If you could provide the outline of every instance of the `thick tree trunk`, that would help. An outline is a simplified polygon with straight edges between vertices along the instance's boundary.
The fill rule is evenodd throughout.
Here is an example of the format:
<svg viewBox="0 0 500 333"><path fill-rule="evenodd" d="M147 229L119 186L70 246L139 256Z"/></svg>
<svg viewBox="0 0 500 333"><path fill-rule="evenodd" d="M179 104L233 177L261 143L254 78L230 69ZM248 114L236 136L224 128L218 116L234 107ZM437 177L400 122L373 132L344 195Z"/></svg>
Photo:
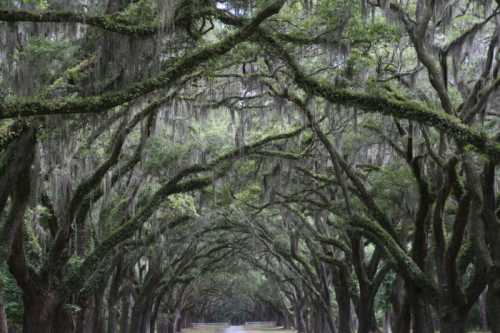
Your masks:
<svg viewBox="0 0 500 333"><path fill-rule="evenodd" d="M442 313L439 314L439 329L440 333L465 333L466 329L466 325L470 309L469 307L459 307L459 304L450 297L446 300L442 300L440 305L440 309L442 309Z"/></svg>
<svg viewBox="0 0 500 333"><path fill-rule="evenodd" d="M498 207L497 203L496 186L496 163L491 161L485 165L482 182L483 188L483 195L484 199L483 206L482 218L485 223L485 229L487 233L486 237L490 247L491 258L494 264L494 271L490 273L493 278L488 281L488 285L486 299L487 316L489 327L492 333L500 333L500 246L500 223L497 212Z"/></svg>
<svg viewBox="0 0 500 333"><path fill-rule="evenodd" d="M72 316L73 315L64 308L64 303L61 303L56 310L54 321L51 333L71 333L75 331L75 325Z"/></svg>
<svg viewBox="0 0 500 333"><path fill-rule="evenodd" d="M130 330L129 332L140 333L149 333L152 313L151 308L148 304L137 304L134 308L132 314Z"/></svg>
<svg viewBox="0 0 500 333"><path fill-rule="evenodd" d="M358 333L368 333L375 332L377 329L373 322L374 314L373 300L363 295L365 297L360 297L360 303L358 306L359 310L358 311L358 321L359 319Z"/></svg>
<svg viewBox="0 0 500 333"><path fill-rule="evenodd" d="M339 333L352 333L351 320L351 297L349 289L349 281L350 277L348 273L342 268L334 269L335 277L333 283L337 305L338 305L338 329Z"/></svg>
<svg viewBox="0 0 500 333"><path fill-rule="evenodd" d="M54 293L46 292L45 295L28 295L25 291L24 300L23 333L53 333L53 325L55 321L56 314L56 310L58 307L58 301Z"/></svg>

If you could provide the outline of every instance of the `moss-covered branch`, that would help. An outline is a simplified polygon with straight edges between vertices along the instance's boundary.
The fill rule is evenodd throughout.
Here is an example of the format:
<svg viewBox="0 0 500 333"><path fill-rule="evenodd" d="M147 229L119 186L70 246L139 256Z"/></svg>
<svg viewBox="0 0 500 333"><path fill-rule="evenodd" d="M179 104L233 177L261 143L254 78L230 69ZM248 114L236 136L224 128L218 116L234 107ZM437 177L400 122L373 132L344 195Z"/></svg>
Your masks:
<svg viewBox="0 0 500 333"><path fill-rule="evenodd" d="M271 43L274 50L278 51L281 58L285 60L294 73L294 78L297 85L311 95L319 96L324 98L332 103L355 107L366 112L378 113L399 118L413 120L425 125L434 127L452 137L460 144L472 146L478 151L487 155L497 161L500 157L500 144L492 141L484 134L478 132L465 124L458 118L441 111L432 108L416 101L394 98L375 93L371 94L355 91L351 89L342 89L336 88L332 83L324 82L308 77L295 61L273 38L269 37L265 40Z"/></svg>
<svg viewBox="0 0 500 333"><path fill-rule="evenodd" d="M278 0L263 9L251 20L237 31L220 41L204 47L200 47L188 55L179 58L167 69L154 77L132 85L125 89L96 96L67 98L22 100L17 98L4 102L0 104L0 119L38 115L84 113L97 113L125 103L164 87L170 86L185 75L190 73L199 65L218 56L224 55L237 45L243 42L256 32L259 25L267 18L277 13L284 4L285 0Z"/></svg>
<svg viewBox="0 0 500 333"><path fill-rule="evenodd" d="M158 31L157 26L149 24L132 24L119 15L90 15L83 13L63 11L34 11L19 9L0 9L0 21L7 22L25 22L48 23L77 23L84 24L100 28L108 31L130 35L137 35L141 36L152 35Z"/></svg>
<svg viewBox="0 0 500 333"><path fill-rule="evenodd" d="M321 97L332 103L354 107L365 112L378 113L403 119L413 120L421 124L434 127L452 137L459 143L466 146L470 145L480 152L487 155L494 160L498 160L500 156L500 145L490 139L484 134L480 133L463 123L459 118L428 106L416 101L403 98L396 98L378 93L366 93L348 89L341 89L328 82L323 82L308 76L302 68L282 44L283 40L279 35L263 27L259 27L254 39L267 47L287 64L293 75L295 83L308 94ZM217 18L226 24L241 26L245 23L245 19L241 19L230 14L219 12Z"/></svg>
<svg viewBox="0 0 500 333"><path fill-rule="evenodd" d="M356 215L354 219L350 221L352 227L360 231L377 244L383 249L396 267L397 271L399 272L407 279L414 282L416 286L420 289L433 301L437 301L437 288L432 280L420 269L416 263L381 226L362 216Z"/></svg>

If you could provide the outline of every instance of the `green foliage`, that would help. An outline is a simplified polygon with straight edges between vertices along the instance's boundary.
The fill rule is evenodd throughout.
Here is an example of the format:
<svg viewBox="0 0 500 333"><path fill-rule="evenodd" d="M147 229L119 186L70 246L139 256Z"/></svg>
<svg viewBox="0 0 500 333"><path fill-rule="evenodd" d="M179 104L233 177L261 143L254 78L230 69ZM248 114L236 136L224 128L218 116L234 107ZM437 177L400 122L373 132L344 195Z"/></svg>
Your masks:
<svg viewBox="0 0 500 333"><path fill-rule="evenodd" d="M49 1L47 0L22 0L22 3L35 6L37 10L43 10L47 9L49 5Z"/></svg>
<svg viewBox="0 0 500 333"><path fill-rule="evenodd" d="M46 83L50 82L66 68L75 64L77 60L75 56L78 50L78 46L73 41L65 40L57 40L40 37L32 37L26 46L17 55L17 59L18 59L31 65L29 66L38 73L38 79L42 83ZM33 79L36 77L34 74Z"/></svg>
<svg viewBox="0 0 500 333"><path fill-rule="evenodd" d="M73 255L69 258L67 266L67 271L68 275L72 275L73 274L77 271L84 260L83 258L76 255Z"/></svg>
<svg viewBox="0 0 500 333"><path fill-rule="evenodd" d="M175 194L168 197L168 206L173 210L179 215L185 215L196 216L197 214L196 204L194 199L192 195L184 193L179 194Z"/></svg>
<svg viewBox="0 0 500 333"><path fill-rule="evenodd" d="M149 24L153 21L157 21L157 13L158 13L155 1L147 0L140 0L133 2L123 11L118 14L117 18L121 19L129 24L141 25L145 24Z"/></svg>
<svg viewBox="0 0 500 333"><path fill-rule="evenodd" d="M25 228L26 250L30 263L35 267L39 268L42 262L43 249L42 246L43 246L42 241L44 240L39 239L39 236L35 230L35 225L36 221L35 217L39 215L44 215L48 214L47 209L39 205L33 209L29 209L25 217Z"/></svg>
<svg viewBox="0 0 500 333"><path fill-rule="evenodd" d="M411 201L416 199L412 194L416 191L415 180L411 171L405 164L393 163L389 165L381 167L379 170L369 173L369 178L371 187L371 191L375 197L381 209L388 212L392 211L405 200Z"/></svg>
<svg viewBox="0 0 500 333"><path fill-rule="evenodd" d="M23 307L22 294L21 290L17 285L13 277L10 273L5 263L1 263L0 266L0 294L2 294L4 303L5 303L6 313L11 327L18 327L22 324L23 318Z"/></svg>

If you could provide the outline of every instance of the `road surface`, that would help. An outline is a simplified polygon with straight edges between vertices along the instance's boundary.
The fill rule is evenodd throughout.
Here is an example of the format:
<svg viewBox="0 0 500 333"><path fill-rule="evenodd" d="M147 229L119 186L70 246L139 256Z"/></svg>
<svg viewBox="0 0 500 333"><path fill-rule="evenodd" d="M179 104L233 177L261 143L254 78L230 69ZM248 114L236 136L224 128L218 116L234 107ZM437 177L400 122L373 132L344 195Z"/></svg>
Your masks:
<svg viewBox="0 0 500 333"><path fill-rule="evenodd" d="M227 328L224 332L225 333L244 333L243 328L242 330L242 326L231 326Z"/></svg>

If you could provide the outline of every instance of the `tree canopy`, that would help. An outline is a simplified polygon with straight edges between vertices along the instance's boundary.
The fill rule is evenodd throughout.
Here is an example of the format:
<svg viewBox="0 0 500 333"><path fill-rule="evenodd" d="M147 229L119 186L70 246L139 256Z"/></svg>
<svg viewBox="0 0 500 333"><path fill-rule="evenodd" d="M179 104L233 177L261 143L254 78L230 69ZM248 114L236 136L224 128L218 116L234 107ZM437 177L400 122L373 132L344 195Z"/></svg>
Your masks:
<svg viewBox="0 0 500 333"><path fill-rule="evenodd" d="M271 321L301 333L433 333L460 333L479 329L500 333L500 190L496 168L500 160L500 0L0 0L0 332L49 333L176 333L198 321Z"/></svg>

